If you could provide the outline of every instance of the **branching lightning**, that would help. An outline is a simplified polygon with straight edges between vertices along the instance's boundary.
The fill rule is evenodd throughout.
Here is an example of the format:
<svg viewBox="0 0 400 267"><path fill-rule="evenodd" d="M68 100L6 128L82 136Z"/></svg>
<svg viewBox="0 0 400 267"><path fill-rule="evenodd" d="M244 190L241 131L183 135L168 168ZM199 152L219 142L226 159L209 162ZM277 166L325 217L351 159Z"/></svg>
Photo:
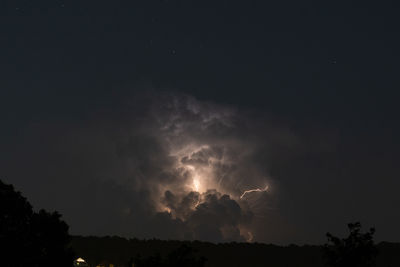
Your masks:
<svg viewBox="0 0 400 267"><path fill-rule="evenodd" d="M254 192L266 192L268 189L269 188L268 185L263 189L258 188L244 191L242 195L241 194L240 199L242 199L246 194Z"/></svg>

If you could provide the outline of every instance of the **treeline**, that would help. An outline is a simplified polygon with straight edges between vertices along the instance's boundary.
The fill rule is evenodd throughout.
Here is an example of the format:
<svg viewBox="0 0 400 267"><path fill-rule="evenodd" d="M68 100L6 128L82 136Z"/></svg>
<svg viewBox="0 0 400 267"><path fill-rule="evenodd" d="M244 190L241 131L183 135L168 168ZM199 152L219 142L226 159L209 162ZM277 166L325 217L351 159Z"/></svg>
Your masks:
<svg viewBox="0 0 400 267"><path fill-rule="evenodd" d="M88 237L74 236L72 239L72 247L77 255L84 258L90 265L94 265L101 263L112 263L118 266L128 266L129 261L139 258L147 258L159 254L161 258L166 256L183 246L187 246L193 249L197 258L206 258L205 267L216 267L227 266L231 267L240 266L251 266L255 267L259 266L284 267L317 267L326 266L322 246L299 246L295 245L283 246L255 243L228 243L216 244L205 242L195 241L191 242L187 241L166 241L154 239L150 240L127 239L119 237ZM383 242L377 245L378 250L377 263L377 267L389 267L400 266L400 243L391 243Z"/></svg>
<svg viewBox="0 0 400 267"><path fill-rule="evenodd" d="M42 210L36 212L27 200L10 185L3 183L0 178L0 252L4 255L0 265L6 267L16 267L35 266L39 267L62 266L69 267L73 265L73 258L82 257L92 266L100 265L122 267L126 266L145 267L216 267L226 266L233 267L237 266L304 267L320 267L329 265L331 267L389 267L400 266L400 243L389 243L385 242L375 245L373 238L375 228L363 233L360 222L348 224L349 236L342 238L336 237L327 232L328 243L322 246L281 246L253 243L230 243L216 244L204 242L148 240L128 239L117 237L92 237L70 236L68 232L68 225L62 220L59 213Z"/></svg>

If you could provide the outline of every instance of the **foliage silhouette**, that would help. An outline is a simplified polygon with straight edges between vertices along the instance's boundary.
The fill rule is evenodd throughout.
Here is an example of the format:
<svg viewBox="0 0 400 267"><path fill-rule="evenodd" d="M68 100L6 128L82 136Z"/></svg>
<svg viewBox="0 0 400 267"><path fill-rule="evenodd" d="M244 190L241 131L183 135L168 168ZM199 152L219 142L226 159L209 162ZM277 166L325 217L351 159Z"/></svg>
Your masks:
<svg viewBox="0 0 400 267"><path fill-rule="evenodd" d="M347 224L350 232L349 237L341 239L327 232L328 243L324 245L324 250L328 265L335 267L367 267L374 266L377 253L377 248L374 243L373 236L375 232L375 228L371 228L367 233L361 233L361 224L358 222Z"/></svg>
<svg viewBox="0 0 400 267"><path fill-rule="evenodd" d="M141 240L136 238L128 239L115 236L101 237L88 236L90 237L72 236L72 247L80 257L84 258L92 267L104 262L112 263L116 266L127 266L131 267L135 259L135 255L142 255L141 259L156 255L158 251L161 257L165 258L173 251L184 245L190 246L196 251L196 255L203 256L207 259L204 267L217 267L226 266L235 267L240 266L263 267L267 266L272 267L319 267L326 266L322 246L310 245L297 245L279 246L270 244L254 243L240 243L236 242L215 244L207 242L195 241L160 240L154 239ZM376 259L377 267L389 267L400 266L400 243L394 243L382 242L377 245L379 252Z"/></svg>
<svg viewBox="0 0 400 267"><path fill-rule="evenodd" d="M203 267L206 261L204 257L197 258L195 254L195 250L193 248L186 245L183 245L178 248L170 253L164 258L161 257L159 253L157 253L153 256L145 258L141 258L139 255L134 261L134 266L141 267L173 267L177 266L182 267Z"/></svg>
<svg viewBox="0 0 400 267"><path fill-rule="evenodd" d="M34 212L32 207L28 201L20 193L15 191L13 186L5 184L0 179L0 248L1 254L6 256L2 258L1 265L7 267L30 266L53 266L68 267L72 266L73 256L72 250L69 246L70 242L70 237L68 233L68 225L60 219L61 215L56 212L50 213L42 209L38 212Z"/></svg>

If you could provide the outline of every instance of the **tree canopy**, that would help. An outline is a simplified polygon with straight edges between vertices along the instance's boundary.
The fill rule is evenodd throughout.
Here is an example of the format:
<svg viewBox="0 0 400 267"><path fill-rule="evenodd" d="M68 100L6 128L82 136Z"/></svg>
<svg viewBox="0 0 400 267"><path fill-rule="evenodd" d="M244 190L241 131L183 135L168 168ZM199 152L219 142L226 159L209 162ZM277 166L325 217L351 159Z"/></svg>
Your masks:
<svg viewBox="0 0 400 267"><path fill-rule="evenodd" d="M370 267L375 265L375 261L377 254L377 249L374 243L373 236L375 232L375 228L371 228L367 233L361 233L361 224L358 222L348 224L349 232L349 236L345 238L338 238L327 232L328 243L324 245L324 250L328 264L333 267Z"/></svg>
<svg viewBox="0 0 400 267"><path fill-rule="evenodd" d="M16 191L12 185L9 185L0 180L0 251L3 256L1 265L6 267L29 266L55 266L68 267L72 266L73 254L70 245L70 237L68 231L68 226L65 222L61 220L61 215L57 212L48 212L42 209L38 212L34 211L31 205L21 193Z"/></svg>
<svg viewBox="0 0 400 267"><path fill-rule="evenodd" d="M176 266L185 267L203 267L206 261L205 257L196 257L194 248L184 245L180 246L180 247L173 251L164 258L159 255L161 254L156 254L146 258L138 257L130 262L134 263L134 266L141 267L172 267Z"/></svg>

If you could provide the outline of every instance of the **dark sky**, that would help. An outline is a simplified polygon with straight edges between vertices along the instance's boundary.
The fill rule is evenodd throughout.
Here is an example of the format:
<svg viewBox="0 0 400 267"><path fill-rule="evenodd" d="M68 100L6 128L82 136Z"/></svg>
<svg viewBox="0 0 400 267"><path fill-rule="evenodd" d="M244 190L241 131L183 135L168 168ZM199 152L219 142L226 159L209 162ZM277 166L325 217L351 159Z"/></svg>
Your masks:
<svg viewBox="0 0 400 267"><path fill-rule="evenodd" d="M398 118L400 43L398 7L394 1L198 1L146 0L140 1L6 0L0 2L0 176L25 194L35 207L60 211L75 234L118 234L128 236L193 239L220 241L249 239L248 231L255 241L279 243L322 243L326 230L342 234L346 223L359 220L366 226L376 226L378 240L400 241L399 151L400 147ZM183 184L192 178L188 164L203 174L212 171L212 184L223 177L219 190L199 196L190 193ZM254 193L250 199L238 200L241 191L263 186L264 178L271 191ZM184 201L197 201L200 196L202 204L191 208ZM160 209L159 204L172 209L172 214Z"/></svg>

